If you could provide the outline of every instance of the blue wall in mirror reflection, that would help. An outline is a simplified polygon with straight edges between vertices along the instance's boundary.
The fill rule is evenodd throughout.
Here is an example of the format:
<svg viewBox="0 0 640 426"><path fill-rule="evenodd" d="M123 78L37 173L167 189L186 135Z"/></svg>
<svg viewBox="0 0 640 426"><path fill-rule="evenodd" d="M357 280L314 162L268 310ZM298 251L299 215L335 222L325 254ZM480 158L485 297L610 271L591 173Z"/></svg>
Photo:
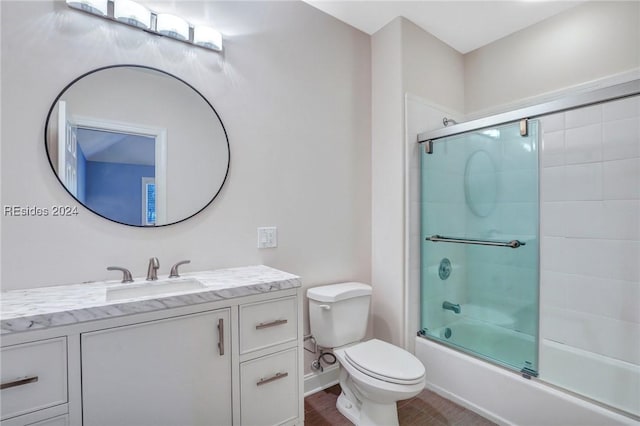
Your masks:
<svg viewBox="0 0 640 426"><path fill-rule="evenodd" d="M155 177L155 167L139 165L117 163L86 161L86 205L98 213L111 219L125 224L142 225L142 188L141 183L143 177Z"/></svg>

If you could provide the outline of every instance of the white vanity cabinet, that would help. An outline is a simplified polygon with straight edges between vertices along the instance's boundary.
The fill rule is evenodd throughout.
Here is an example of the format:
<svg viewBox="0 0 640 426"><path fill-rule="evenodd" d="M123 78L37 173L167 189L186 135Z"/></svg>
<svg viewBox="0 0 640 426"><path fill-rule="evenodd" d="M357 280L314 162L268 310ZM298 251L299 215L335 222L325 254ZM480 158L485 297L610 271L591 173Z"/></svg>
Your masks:
<svg viewBox="0 0 640 426"><path fill-rule="evenodd" d="M24 292L4 293L0 299L0 312L17 311L25 314L2 319L2 378L0 426L245 426L304 425L302 366L302 300L299 277L260 265L196 273L194 279L204 283L202 291L188 291L167 295L126 299L110 302L107 297L109 287L99 283L34 289L26 298ZM56 306L56 300L64 301L64 311ZM49 303L55 307L50 314L47 310Z"/></svg>
<svg viewBox="0 0 640 426"><path fill-rule="evenodd" d="M112 426L116 425L159 426L191 425L224 426L232 424L232 409L231 396L232 378L231 347L228 343L230 335L230 308L85 333L81 335L82 389L83 422L85 426Z"/></svg>

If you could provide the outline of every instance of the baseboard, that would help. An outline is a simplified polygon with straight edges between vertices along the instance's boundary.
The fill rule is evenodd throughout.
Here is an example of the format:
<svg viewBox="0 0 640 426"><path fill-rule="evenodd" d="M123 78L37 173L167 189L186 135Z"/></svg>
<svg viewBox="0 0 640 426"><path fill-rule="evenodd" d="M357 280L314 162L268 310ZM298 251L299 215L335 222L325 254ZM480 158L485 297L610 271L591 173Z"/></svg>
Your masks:
<svg viewBox="0 0 640 426"><path fill-rule="evenodd" d="M315 372L309 373L304 376L304 397L308 396L339 383L339 365L337 364L324 368L324 372Z"/></svg>

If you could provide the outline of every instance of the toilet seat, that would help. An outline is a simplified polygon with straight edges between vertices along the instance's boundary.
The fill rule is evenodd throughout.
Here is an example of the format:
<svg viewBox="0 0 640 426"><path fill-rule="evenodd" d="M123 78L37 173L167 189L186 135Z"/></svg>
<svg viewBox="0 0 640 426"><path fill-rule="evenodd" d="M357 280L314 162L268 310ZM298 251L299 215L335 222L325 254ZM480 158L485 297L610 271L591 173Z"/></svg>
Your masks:
<svg viewBox="0 0 640 426"><path fill-rule="evenodd" d="M414 356L403 349L383 341L377 339L373 339L343 349L345 356L345 360L356 369L366 375L386 382L404 385L418 384L424 380L425 370L423 364Z"/></svg>

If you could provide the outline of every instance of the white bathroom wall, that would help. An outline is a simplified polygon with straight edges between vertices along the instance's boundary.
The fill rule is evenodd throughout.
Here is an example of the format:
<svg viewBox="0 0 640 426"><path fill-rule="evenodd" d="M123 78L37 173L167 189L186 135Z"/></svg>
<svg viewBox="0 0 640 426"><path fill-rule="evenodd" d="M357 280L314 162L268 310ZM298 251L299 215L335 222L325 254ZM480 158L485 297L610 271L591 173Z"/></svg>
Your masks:
<svg viewBox="0 0 640 426"><path fill-rule="evenodd" d="M160 273L167 273L171 264L182 259L192 259L183 270L190 271L263 263L301 276L305 286L347 280L370 281L371 197L370 37L302 2L143 2L150 7L220 28L225 38L225 51L220 55L71 10L61 1L1 1L2 83L2 205L38 206L78 205L57 182L46 158L43 137L46 112L64 85L84 72L104 65L132 63L157 67L177 75L197 88L215 106L228 132L231 149L231 165L228 180L216 201L200 214L183 223L156 229L138 229L109 222L80 207L78 217L2 217L2 290L118 278L104 269L109 265L128 266L136 277L145 274L149 256L160 257ZM257 250L257 226L278 226L278 248Z"/></svg>
<svg viewBox="0 0 640 426"><path fill-rule="evenodd" d="M640 264L640 96L631 98L547 116L542 119L541 186L541 277L540 370L542 379L640 416Z"/></svg>
<svg viewBox="0 0 640 426"><path fill-rule="evenodd" d="M534 104L566 93L565 89L629 71L637 71L640 66L640 1L589 1L532 26L466 54L464 58L465 111L468 117L482 116L513 109L528 104Z"/></svg>

